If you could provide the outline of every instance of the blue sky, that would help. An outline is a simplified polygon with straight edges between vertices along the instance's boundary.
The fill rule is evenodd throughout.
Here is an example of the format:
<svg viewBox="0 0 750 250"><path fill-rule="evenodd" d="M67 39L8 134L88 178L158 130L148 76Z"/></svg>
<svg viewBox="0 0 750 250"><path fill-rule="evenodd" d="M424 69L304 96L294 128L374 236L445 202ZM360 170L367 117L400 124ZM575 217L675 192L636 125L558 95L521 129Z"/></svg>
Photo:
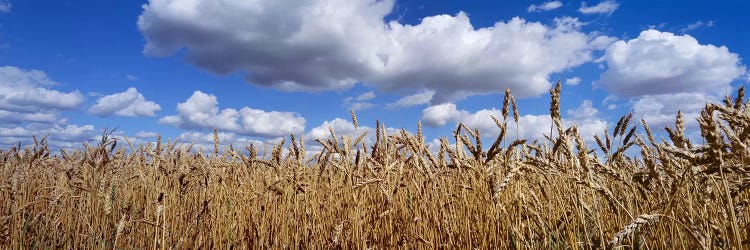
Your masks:
<svg viewBox="0 0 750 250"><path fill-rule="evenodd" d="M490 116L500 116L503 90L511 88L520 106L519 137L538 138L549 128L547 91L558 78L564 82L562 108L566 124L578 124L587 138L612 126L618 117L631 111L657 128L664 128L680 109L692 120L706 101L716 101L749 81L744 57L750 53L750 31L742 26L750 4L744 1L488 1L349 0L278 1L240 0L62 1L0 0L0 144L29 143L31 136L49 134L54 147L73 147L100 134L105 127L118 127L118 133L139 142L153 141L156 133L188 143L209 144L211 131L217 127L225 144L264 143L292 133L311 139L326 136L329 125L344 134L372 128L377 118L390 128L415 130L418 119L423 122L428 141L449 135L459 121L482 130L487 137L498 131ZM349 121L350 109L355 109L362 127L356 130Z"/></svg>

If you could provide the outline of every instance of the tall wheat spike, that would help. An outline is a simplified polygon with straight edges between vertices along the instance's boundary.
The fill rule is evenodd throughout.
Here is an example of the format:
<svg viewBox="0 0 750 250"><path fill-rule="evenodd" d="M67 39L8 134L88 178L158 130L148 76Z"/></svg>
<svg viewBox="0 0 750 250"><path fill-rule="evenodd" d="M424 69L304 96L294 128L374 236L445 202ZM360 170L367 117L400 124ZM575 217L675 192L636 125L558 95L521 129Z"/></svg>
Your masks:
<svg viewBox="0 0 750 250"><path fill-rule="evenodd" d="M629 123L640 114L628 113L602 131L589 131L562 123L560 82L550 90L550 133L536 136L545 139L520 138L518 106L510 91L505 93L503 118L490 116L484 122L498 126L498 135L459 122L451 135L438 138L439 145L428 140L437 132L418 122L414 132L404 130L394 133L378 120L372 132L350 110L354 131L335 131L332 127L324 138L304 138L303 134L293 134L262 146L248 143L242 153L230 144L220 152L219 130L214 130L214 148L205 152L160 136L143 146L119 143L109 130L96 142L73 149L55 149L47 136L35 136L31 145L0 145L0 248L89 249L225 249L238 248L260 249L313 248L338 249L420 249L425 248L532 249L671 248L740 249L750 248L750 213L746 207L750 198L750 117L743 87L723 104L708 103L698 118L698 127L690 126L688 113L675 113L675 121L663 131L652 130L644 117L638 125ZM511 107L518 138L512 141L505 140ZM485 150L488 137L496 140Z"/></svg>

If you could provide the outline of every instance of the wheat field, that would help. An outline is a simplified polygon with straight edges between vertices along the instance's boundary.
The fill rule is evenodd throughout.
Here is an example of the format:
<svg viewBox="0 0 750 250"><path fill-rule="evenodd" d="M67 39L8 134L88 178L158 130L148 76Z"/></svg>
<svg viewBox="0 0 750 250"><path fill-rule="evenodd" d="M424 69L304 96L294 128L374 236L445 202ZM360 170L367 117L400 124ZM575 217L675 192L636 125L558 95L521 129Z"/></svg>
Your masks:
<svg viewBox="0 0 750 250"><path fill-rule="evenodd" d="M373 145L365 143L364 136L338 136L332 129L329 139L317 141L324 149L308 158L303 139L292 135L261 155L255 146L220 147L217 138L212 152L204 153L180 146L175 141L134 145L126 138L118 141L105 131L100 142L74 150L50 151L45 138L35 138L35 145L0 148L0 249L395 249L595 249L604 248L627 249L750 249L750 212L746 209L750 195L750 104L745 101L743 88L722 103L707 103L699 118L700 142L687 138L684 117L677 113L674 124L666 128L664 139L657 138L646 122L633 120L633 114L624 115L611 131L601 131L593 144L588 145L575 127L563 127L560 111L560 83L550 91L551 133L537 141L515 140L505 122L519 119L516 104L509 90L504 97L501 117L493 117L501 132L493 142L481 141L480 132L459 124L453 134L443 138L438 149L427 147L419 125L414 133L403 131L387 134L384 126L378 122ZM356 115L352 112L353 123L357 125Z"/></svg>

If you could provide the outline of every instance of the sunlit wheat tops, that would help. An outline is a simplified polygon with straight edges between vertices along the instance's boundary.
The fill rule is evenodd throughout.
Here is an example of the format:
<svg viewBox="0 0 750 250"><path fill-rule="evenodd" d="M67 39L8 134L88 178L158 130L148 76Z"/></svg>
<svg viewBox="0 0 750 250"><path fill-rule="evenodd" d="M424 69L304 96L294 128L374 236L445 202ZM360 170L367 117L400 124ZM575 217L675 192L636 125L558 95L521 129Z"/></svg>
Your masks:
<svg viewBox="0 0 750 250"><path fill-rule="evenodd" d="M561 86L558 82L550 92L551 133L536 141L518 140L518 131L507 131L511 107L514 124L519 123L518 106L510 90L505 92L500 117L491 117L501 132L491 135L459 123L453 134L440 138L438 147L426 145L421 123L415 125L416 134L403 130L390 134L378 120L371 140L351 110L355 134L340 134L331 127L328 138L317 138L315 151L307 154L304 137L292 135L265 150L254 145L220 147L220 132L214 129L214 148L210 156L170 140L138 145L119 143L109 130L96 145L85 144L81 149L51 152L44 137L27 146L16 145L0 150L0 248L90 249L480 249L750 249L750 213L747 208L750 197L750 116L742 87L735 98L728 97L724 104L707 103L698 120L698 131L690 131L685 113L677 112L674 125L667 126L664 133L653 131L644 120L631 123L634 114L623 115L614 127L597 133L591 146L582 136L582 127L564 127L560 111ZM487 149L482 135L496 138ZM505 140L516 132L516 140Z"/></svg>

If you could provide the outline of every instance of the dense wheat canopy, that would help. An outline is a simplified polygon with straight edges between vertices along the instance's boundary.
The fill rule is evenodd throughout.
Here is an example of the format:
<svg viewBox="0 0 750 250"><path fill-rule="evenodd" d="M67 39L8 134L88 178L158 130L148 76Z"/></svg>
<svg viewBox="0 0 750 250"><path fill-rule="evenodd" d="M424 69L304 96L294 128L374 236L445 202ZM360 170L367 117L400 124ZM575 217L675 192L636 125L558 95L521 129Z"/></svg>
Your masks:
<svg viewBox="0 0 750 250"><path fill-rule="evenodd" d="M744 90L750 83L750 29L745 28L750 1L703 1L543 0L510 1L352 0L222 0L52 1L0 0L0 249L625 249L750 249L750 103Z"/></svg>
<svg viewBox="0 0 750 250"><path fill-rule="evenodd" d="M364 136L339 136L331 129L329 138L316 140L325 150L316 154L307 154L303 138L293 136L265 150L239 145L221 148L217 137L213 152L197 152L173 141L134 145L126 138L114 138L106 130L100 142L74 151L52 152L44 138L35 138L35 145L9 147L0 149L0 247L5 248L153 248L166 249L225 248L339 248L346 249L441 248L495 249L522 248L562 249L617 248L749 248L750 214L746 209L750 192L750 150L750 113L741 88L736 98L727 98L723 104L707 103L698 119L702 140L696 141L686 138L683 114L677 114L674 125L666 128L668 139L656 138L646 123L633 120L631 115L624 115L612 130L599 132L594 145L586 145L577 127L563 127L560 115L560 86L551 90L552 133L537 141L513 140L515 131L507 130L507 122L518 118L512 95L507 91L501 117L492 117L501 131L494 142L481 142L480 131L459 125L451 136L441 138L440 148L427 148L419 124L415 133L404 131L388 134L382 123L376 127L374 145L366 145ZM352 112L353 123L358 126L356 115Z"/></svg>

